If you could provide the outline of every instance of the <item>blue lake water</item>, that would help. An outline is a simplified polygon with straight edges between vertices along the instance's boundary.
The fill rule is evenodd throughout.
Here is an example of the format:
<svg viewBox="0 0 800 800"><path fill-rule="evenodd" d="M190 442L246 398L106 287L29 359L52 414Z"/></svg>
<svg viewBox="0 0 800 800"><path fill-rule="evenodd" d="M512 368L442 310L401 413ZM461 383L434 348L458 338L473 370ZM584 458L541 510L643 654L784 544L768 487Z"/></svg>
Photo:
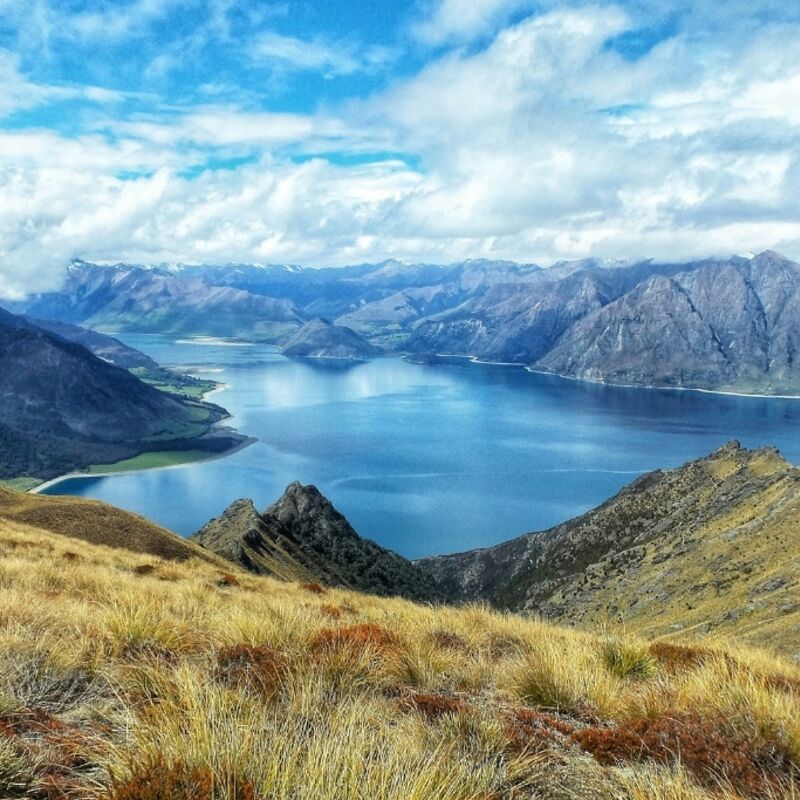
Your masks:
<svg viewBox="0 0 800 800"><path fill-rule="evenodd" d="M252 497L260 509L275 500L291 480L317 484L361 534L410 557L490 545L519 534L551 526L597 505L644 471L678 465L738 437L746 446L777 445L792 463L800 462L800 401L726 396L703 393L606 387L533 374L521 369L454 361L445 365L417 365L393 357L362 363L287 360L269 347L173 341L160 336L126 336L124 340L165 364L182 364L215 371L200 373L229 385L212 399L233 413L232 425L260 441L226 458L176 469L64 481L47 491L97 498L144 515L180 533L190 534L238 497Z"/></svg>

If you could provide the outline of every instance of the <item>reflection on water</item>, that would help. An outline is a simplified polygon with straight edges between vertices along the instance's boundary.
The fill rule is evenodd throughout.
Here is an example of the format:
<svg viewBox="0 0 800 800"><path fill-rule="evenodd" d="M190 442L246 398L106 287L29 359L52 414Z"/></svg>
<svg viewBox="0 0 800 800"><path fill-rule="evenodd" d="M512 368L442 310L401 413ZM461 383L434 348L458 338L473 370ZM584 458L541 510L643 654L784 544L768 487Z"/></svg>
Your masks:
<svg viewBox="0 0 800 800"><path fill-rule="evenodd" d="M747 446L778 445L789 460L800 462L800 401L605 387L531 374L522 369L468 363L460 359L434 367L385 358L363 363L288 360L265 346L234 347L208 340L201 346L151 336L127 336L125 340L162 362L217 370L212 376L230 387L213 398L232 412L235 426L261 441L226 459L170 470L64 482L52 490L98 498L146 515L181 533L191 533L237 497L252 497L260 507L274 501L292 479L317 484L351 520L358 531L410 557L485 546L526 531L550 526L601 502L642 471L677 465L737 437Z"/></svg>

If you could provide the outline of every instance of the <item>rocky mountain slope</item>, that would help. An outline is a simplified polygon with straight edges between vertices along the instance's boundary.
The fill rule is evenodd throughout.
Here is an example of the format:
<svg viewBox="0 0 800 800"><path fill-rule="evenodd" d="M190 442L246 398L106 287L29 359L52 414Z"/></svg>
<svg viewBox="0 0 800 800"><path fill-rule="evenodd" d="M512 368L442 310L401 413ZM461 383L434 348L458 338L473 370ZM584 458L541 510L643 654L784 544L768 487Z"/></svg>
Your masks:
<svg viewBox="0 0 800 800"><path fill-rule="evenodd" d="M153 449L182 449L188 446L198 447L197 438L209 431L210 427L224 416L224 411L216 406L169 395L147 385L130 373L95 356L84 347L37 327L27 320L0 310L0 478L27 476L45 478L97 463L109 463ZM230 440L207 440L204 446L217 450L230 446Z"/></svg>
<svg viewBox="0 0 800 800"><path fill-rule="evenodd" d="M549 530L529 534L489 549L425 559L418 563L432 574L448 597L464 601L485 600L498 607L537 614L576 625L609 625L654 635L734 634L752 642L800 654L800 469L790 465L773 449L747 451L734 441L709 456L676 469L646 474L595 510Z"/></svg>
<svg viewBox="0 0 800 800"><path fill-rule="evenodd" d="M369 343L350 328L340 325L335 325L323 318L315 318L307 323L288 339L282 347L282 354L291 357L356 359L370 358L382 354L381 349Z"/></svg>
<svg viewBox="0 0 800 800"><path fill-rule="evenodd" d="M623 296L578 320L549 353L536 362L535 368L584 379L639 385L676 386L771 392L796 391L800 383L800 363L797 358L800 335L800 266L770 251L748 260L740 259L706 265L668 277L650 277Z"/></svg>
<svg viewBox="0 0 800 800"><path fill-rule="evenodd" d="M237 500L219 517L211 521L191 537L192 541L252 572L287 579L317 581L327 585L344 586L379 595L399 595L414 599L433 599L439 596L429 575L406 559L358 535L346 520L316 488L295 482L289 485L281 498L262 513L258 513L250 500Z"/></svg>

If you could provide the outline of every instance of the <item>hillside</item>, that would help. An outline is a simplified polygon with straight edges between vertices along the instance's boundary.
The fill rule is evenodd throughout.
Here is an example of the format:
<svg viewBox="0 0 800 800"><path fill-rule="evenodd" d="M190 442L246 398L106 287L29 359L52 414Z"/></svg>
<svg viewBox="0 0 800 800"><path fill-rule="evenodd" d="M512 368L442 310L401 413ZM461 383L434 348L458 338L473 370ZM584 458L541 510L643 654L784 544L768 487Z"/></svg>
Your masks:
<svg viewBox="0 0 800 800"><path fill-rule="evenodd" d="M377 347L370 344L350 328L340 325L335 325L323 318L316 318L306 323L283 344L281 351L285 356L293 357L351 359L364 359L380 355L382 351Z"/></svg>
<svg viewBox="0 0 800 800"><path fill-rule="evenodd" d="M250 500L237 500L219 517L211 521L191 537L192 541L251 572L286 579L317 581L330 586L342 586L379 595L398 595L413 599L435 599L441 597L428 574L404 558L358 535L346 520L316 488L295 482L289 485L281 498L262 513L258 513Z"/></svg>
<svg viewBox="0 0 800 800"><path fill-rule="evenodd" d="M282 583L195 560L176 562L88 543L4 519L0 523L0 579L3 595L0 658L0 797L125 800L551 800L789 800L799 789L796 766L800 757L800 672L796 666L755 652L598 636L474 607L459 609L424 606L345 591Z"/></svg>
<svg viewBox="0 0 800 800"><path fill-rule="evenodd" d="M418 562L440 582L448 597L463 600L486 600L499 607L539 614L560 622L583 626L606 625L652 636L669 634L690 638L711 634L732 636L793 655L800 655L800 468L791 466L773 449L747 451L734 441L709 456L676 469L653 472L640 478L598 508L549 530L529 534L488 549L427 559Z"/></svg>
<svg viewBox="0 0 800 800"><path fill-rule="evenodd" d="M214 424L225 416L224 410L214 405L165 393L144 383L131 373L95 356L84 347L36 326L27 320L0 310L0 372L3 376L0 392L0 479L25 476L44 479L94 464L109 464L148 451L188 450L218 452L230 448L242 438L232 434L206 436Z"/></svg>
<svg viewBox="0 0 800 800"><path fill-rule="evenodd" d="M143 555L152 555L167 560L184 561L195 557L221 567L225 562L176 534L161 527L140 516L97 501L67 496L49 496L26 493L0 488L0 531L7 526L26 526L95 544L121 549Z"/></svg>

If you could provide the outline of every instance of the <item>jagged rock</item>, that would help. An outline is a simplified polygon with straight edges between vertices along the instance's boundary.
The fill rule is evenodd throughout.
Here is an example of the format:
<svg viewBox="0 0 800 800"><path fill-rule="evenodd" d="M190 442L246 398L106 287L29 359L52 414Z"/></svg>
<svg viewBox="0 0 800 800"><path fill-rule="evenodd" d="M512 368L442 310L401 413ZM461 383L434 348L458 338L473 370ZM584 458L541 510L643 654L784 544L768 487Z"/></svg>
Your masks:
<svg viewBox="0 0 800 800"><path fill-rule="evenodd" d="M257 512L251 500L238 500L191 537L193 541L255 573L272 575L284 579L317 581L329 585L344 586L380 595L399 595L420 600L438 599L441 595L432 577L415 564L369 540L361 538L344 517L316 487L292 482L278 501L261 513Z"/></svg>

